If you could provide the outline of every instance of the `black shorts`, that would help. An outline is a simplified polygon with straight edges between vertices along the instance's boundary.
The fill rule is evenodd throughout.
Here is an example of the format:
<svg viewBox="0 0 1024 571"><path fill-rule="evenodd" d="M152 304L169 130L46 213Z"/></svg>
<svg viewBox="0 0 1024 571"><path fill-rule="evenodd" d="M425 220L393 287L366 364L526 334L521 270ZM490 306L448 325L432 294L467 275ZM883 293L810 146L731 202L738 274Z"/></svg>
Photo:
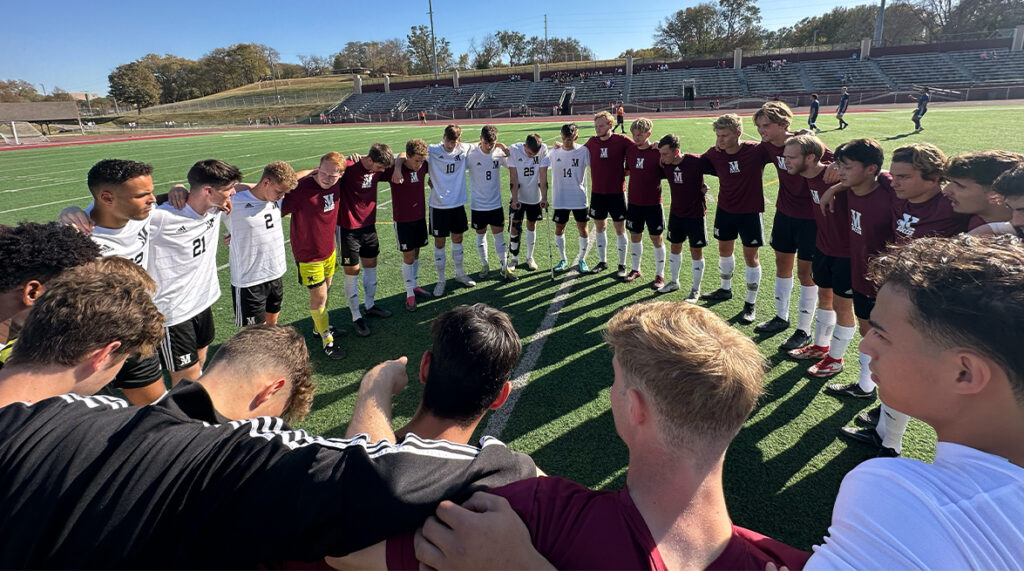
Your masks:
<svg viewBox="0 0 1024 571"><path fill-rule="evenodd" d="M847 257L836 257L817 252L812 262L812 278L815 284L821 288L833 289L834 295L848 299L854 296L852 291L850 261Z"/></svg>
<svg viewBox="0 0 1024 571"><path fill-rule="evenodd" d="M853 291L853 297L854 311L856 318L868 320L876 302L875 297L869 297L857 291Z"/></svg>
<svg viewBox="0 0 1024 571"><path fill-rule="evenodd" d="M615 223L626 219L627 210L625 198L624 194L600 194L594 193L591 197L591 202L589 212L590 219L599 220L604 220L610 216Z"/></svg>
<svg viewBox="0 0 1024 571"><path fill-rule="evenodd" d="M627 210L626 227L629 232L636 234L642 234L645 223L648 231L651 236L659 236L663 233L665 224L663 208L661 204L655 205L637 205L629 204Z"/></svg>
<svg viewBox="0 0 1024 571"><path fill-rule="evenodd" d="M483 211L471 210L471 225L474 230L482 230L489 226L503 227L505 220L503 208L499 208Z"/></svg>
<svg viewBox="0 0 1024 571"><path fill-rule="evenodd" d="M152 355L146 358L140 358L137 354L128 358L109 385L119 389L131 389L144 387L158 381L162 381L161 361L158 355Z"/></svg>
<svg viewBox="0 0 1024 571"><path fill-rule="evenodd" d="M770 242L771 247L778 252L790 254L797 253L798 260L813 261L817 252L816 240L817 229L815 219L798 219L777 211L774 218Z"/></svg>
<svg viewBox="0 0 1024 571"><path fill-rule="evenodd" d="M164 337L159 348L162 363L168 371L179 371L190 367L198 363L198 349L208 347L214 338L215 330L212 312L212 308L208 308L186 321L172 326L164 326Z"/></svg>
<svg viewBox="0 0 1024 571"><path fill-rule="evenodd" d="M428 236L426 222L425 218L411 222L395 222L396 238L398 248L400 252L409 252L426 246L428 242Z"/></svg>
<svg viewBox="0 0 1024 571"><path fill-rule="evenodd" d="M733 241L739 236L744 247L759 247L764 245L762 215L758 213L733 214L717 208L714 223L714 236L720 241Z"/></svg>
<svg viewBox="0 0 1024 571"><path fill-rule="evenodd" d="M526 219L534 222L543 220L543 212L539 204L534 204L520 203L520 208L514 209L510 207L509 214L513 221L522 221L525 215Z"/></svg>
<svg viewBox="0 0 1024 571"><path fill-rule="evenodd" d="M617 115L616 117L617 121L616 125L622 125L624 122L624 116L622 115Z"/></svg>
<svg viewBox="0 0 1024 571"><path fill-rule="evenodd" d="M282 277L260 284L239 288L232 285L231 289L236 328L248 325L262 324L266 322L266 313L275 314L281 311L283 296L283 288Z"/></svg>
<svg viewBox="0 0 1024 571"><path fill-rule="evenodd" d="M466 232L468 225L464 206L447 209L443 209L431 207L429 213L430 218L429 222L430 234L435 237L447 237L452 234L461 234Z"/></svg>
<svg viewBox="0 0 1024 571"><path fill-rule="evenodd" d="M377 258L379 254L379 242L375 227L366 227L352 230L338 227L337 235L340 248L342 266L354 266L359 264L360 258L371 259Z"/></svg>
<svg viewBox="0 0 1024 571"><path fill-rule="evenodd" d="M698 218L685 218L676 216L670 214L668 227L667 238L670 243L677 244L689 241L691 248L702 248L707 246L706 221L704 217Z"/></svg>
<svg viewBox="0 0 1024 571"><path fill-rule="evenodd" d="M586 208L579 208L577 209L555 209L552 219L556 224L567 224L571 215L575 220L577 222L588 222L588 212Z"/></svg>

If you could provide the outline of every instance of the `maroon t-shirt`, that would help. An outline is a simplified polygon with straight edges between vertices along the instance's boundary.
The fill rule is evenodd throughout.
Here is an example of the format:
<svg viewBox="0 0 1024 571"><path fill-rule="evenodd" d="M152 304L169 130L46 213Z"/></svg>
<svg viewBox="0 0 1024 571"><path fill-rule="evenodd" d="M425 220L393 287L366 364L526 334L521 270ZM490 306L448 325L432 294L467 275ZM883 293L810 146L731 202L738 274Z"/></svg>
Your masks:
<svg viewBox="0 0 1024 571"><path fill-rule="evenodd" d="M703 218L706 212L706 201L703 183L702 162L699 156L691 154L684 154L680 163L676 165L662 165L662 175L667 181L670 189L671 197L670 214L680 218Z"/></svg>
<svg viewBox="0 0 1024 571"><path fill-rule="evenodd" d="M428 170L427 162L425 160L418 171L413 171L402 165L403 184L397 184L390 182L394 171L394 167L390 167L381 174L381 178L389 181L392 194L393 220L397 222L414 222L425 218L425 180Z"/></svg>
<svg viewBox="0 0 1024 571"><path fill-rule="evenodd" d="M891 187L891 178L887 173L883 173L874 189L866 195L858 196L850 190L846 191L850 217L850 259L852 288L857 292L863 295L874 298L877 293L877 286L866 277L869 260L883 250L887 244L894 241L892 216L893 204L897 199Z"/></svg>
<svg viewBox="0 0 1024 571"><path fill-rule="evenodd" d="M660 167L660 153L656 146L641 150L634 144L629 147L626 152L626 163L629 175L628 190L628 204L647 206L662 204L662 195L660 183L662 176L662 171Z"/></svg>
<svg viewBox="0 0 1024 571"><path fill-rule="evenodd" d="M988 223L980 216L978 215L971 215L968 224L968 231L971 231L978 227L979 227Z"/></svg>
<svg viewBox="0 0 1024 571"><path fill-rule="evenodd" d="M335 251L335 230L338 218L338 205L340 201L340 180L327 189L323 189L312 176L301 178L295 189L286 194L282 202L282 216L291 214L290 227L290 241L294 259L298 262L307 263L325 260Z"/></svg>
<svg viewBox="0 0 1024 571"><path fill-rule="evenodd" d="M897 198L893 203L892 218L892 229L897 240L902 241L931 236L944 237L949 237L968 231L969 215L957 213L953 210L951 201L944 194L940 193L923 203L912 203L906 200Z"/></svg>
<svg viewBox="0 0 1024 571"><path fill-rule="evenodd" d="M507 499L529 529L534 547L557 569L637 569L668 570L642 516L633 503L626 489L616 492L594 491L574 482L555 477L540 477L520 481L489 491ZM706 569L763 571L769 561L795 570L803 567L810 554L746 529L733 526L733 535L723 552ZM418 569L418 564L413 551L412 534L387 541L387 564L389 569Z"/></svg>
<svg viewBox="0 0 1024 571"><path fill-rule="evenodd" d="M594 135L584 144L590 150L591 188L593 194L622 194L625 189L625 158L627 149L635 146L631 139L620 134L612 134L610 138L603 141Z"/></svg>
<svg viewBox="0 0 1024 571"><path fill-rule="evenodd" d="M765 164L774 164L778 173L779 189L777 203L778 211L788 216L799 219L814 219L815 204L811 201L807 184L807 179L800 175L793 175L788 173L783 155L784 146L780 147L763 140L760 144ZM832 152L826 148L824 155L820 161L824 163L831 163L833 159Z"/></svg>
<svg viewBox="0 0 1024 571"><path fill-rule="evenodd" d="M704 173L719 177L718 207L724 211L733 214L759 213L764 212L763 178L764 159L758 143L741 140L739 152L731 155L713 146L701 156L705 161Z"/></svg>
<svg viewBox="0 0 1024 571"><path fill-rule="evenodd" d="M364 167L360 161L353 163L349 161L340 182L341 186L341 207L338 214L338 225L345 229L352 230L367 227L374 227L376 220L377 186L382 173L374 173Z"/></svg>
<svg viewBox="0 0 1024 571"><path fill-rule="evenodd" d="M812 178L805 179L812 202L814 218L816 223L816 248L825 255L842 258L850 258L850 216L847 196L851 191L835 193L834 211L827 214L822 213L820 206L820 197L832 186L824 181L824 176L827 169L823 169L818 175Z"/></svg>

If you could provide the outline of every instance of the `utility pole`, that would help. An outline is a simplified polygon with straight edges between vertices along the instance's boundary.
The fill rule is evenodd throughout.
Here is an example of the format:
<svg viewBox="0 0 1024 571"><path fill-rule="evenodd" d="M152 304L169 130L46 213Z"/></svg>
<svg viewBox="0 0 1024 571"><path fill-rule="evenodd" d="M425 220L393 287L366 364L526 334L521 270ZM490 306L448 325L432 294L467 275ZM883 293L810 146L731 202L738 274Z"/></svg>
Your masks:
<svg viewBox="0 0 1024 571"><path fill-rule="evenodd" d="M548 33L547 18L547 14L544 14L544 42L545 62L549 62L551 58L550 57L548 41Z"/></svg>
<svg viewBox="0 0 1024 571"><path fill-rule="evenodd" d="M885 0L880 0L880 5L877 16L875 29L873 42L876 47L882 45L883 37L884 16L885 6Z"/></svg>
<svg viewBox="0 0 1024 571"><path fill-rule="evenodd" d="M428 12L430 19L432 53L434 76L435 80L438 80L439 76L438 67L437 56L436 41L434 32L434 28L432 6L432 0L428 0Z"/></svg>

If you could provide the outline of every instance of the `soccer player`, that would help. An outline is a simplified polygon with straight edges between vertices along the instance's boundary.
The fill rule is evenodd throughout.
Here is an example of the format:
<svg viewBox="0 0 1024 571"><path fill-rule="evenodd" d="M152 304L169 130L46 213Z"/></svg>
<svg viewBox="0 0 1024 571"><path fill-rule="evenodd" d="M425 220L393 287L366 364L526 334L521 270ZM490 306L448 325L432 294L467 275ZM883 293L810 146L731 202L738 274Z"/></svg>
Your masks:
<svg viewBox="0 0 1024 571"><path fill-rule="evenodd" d="M587 194L585 171L590 163L590 152L586 147L577 145L578 127L574 122L562 126L560 132L562 146L550 151L548 156L552 171L552 202L554 209L553 220L555 224L555 244L560 256L560 260L553 269L557 271L565 271L568 266L564 233L570 217L575 218L579 239L579 252L572 265L577 266L578 273L585 274L590 271L585 259L588 246L588 217L586 200Z"/></svg>
<svg viewBox="0 0 1024 571"><path fill-rule="evenodd" d="M429 293L418 286L419 250L427 245L428 235L425 214L425 185L428 169L427 162L428 146L421 138L407 141L403 165L396 165L383 172L381 177L389 181L391 189L393 212L397 244L403 258L402 275L407 296L405 304L406 310L412 312L417 310L417 299L423 300L431 298ZM401 183L394 182L394 169L400 169Z"/></svg>
<svg viewBox="0 0 1024 571"><path fill-rule="evenodd" d="M645 223L653 246L656 271L651 287L658 290L665 286L664 272L666 259L664 241L662 235L665 225L660 182L662 171L660 163L660 151L650 141L653 125L650 119L641 117L633 121L630 128L634 143L626 149L626 162L629 173L627 216L626 226L630 233L631 247L631 270L623 280L629 283L641 276L640 267L643 249L642 237Z"/></svg>
<svg viewBox="0 0 1024 571"><path fill-rule="evenodd" d="M493 237L495 249L500 265L500 275L509 281L516 280L515 275L507 270L506 247L504 237L504 210L502 204L500 175L502 167L507 166L507 147L497 142L497 128L492 125L486 125L481 130L479 144L470 151L467 159L470 182L471 216L471 226L476 232L476 243L482 265L480 279L486 278L489 271L489 264L486 234L489 225Z"/></svg>
<svg viewBox="0 0 1024 571"><path fill-rule="evenodd" d="M467 198L466 178L467 156L473 145L461 142L462 129L458 125L450 124L445 127L442 143L429 145L428 167L431 183L431 191L429 199L430 215L430 232L434 237L434 258L439 280L433 292L435 297L442 297L445 292L447 279L445 273L446 258L445 247L447 237L452 236L452 259L455 266L455 280L467 288L477 285L465 272L463 262L463 234L468 228L465 209Z"/></svg>
<svg viewBox="0 0 1024 571"><path fill-rule="evenodd" d="M819 113L820 104L819 99L817 94L812 94L808 118L808 122L809 128L815 132L819 132L820 131L816 125L816 121Z"/></svg>
<svg viewBox="0 0 1024 571"><path fill-rule="evenodd" d="M757 249L764 244L762 218L764 207L763 184L763 154L757 142L740 141L742 121L738 115L726 114L717 118L712 126L716 135L716 144L702 155L705 174L718 176L720 189L714 224L714 234L719 242L719 265L722 287L703 298L714 301L724 301L732 298L732 279L735 266L734 251L736 237L740 237L743 248L747 291L743 310L739 318L748 325L756 320L755 304L761 279L761 269Z"/></svg>
<svg viewBox="0 0 1024 571"><path fill-rule="evenodd" d="M620 102L615 105L616 123L615 128L621 129L621 132L624 136L625 132L624 119L624 108L621 102ZM611 131L614 132L614 127Z"/></svg>
<svg viewBox="0 0 1024 571"><path fill-rule="evenodd" d="M913 114L912 119L915 125L916 131L922 131L921 120L927 111L927 106L930 100L930 90L928 87L924 87L920 95L917 100L917 106Z"/></svg>
<svg viewBox="0 0 1024 571"><path fill-rule="evenodd" d="M954 212L971 215L968 227L970 231L985 225L1010 222L1011 210L999 198L992 188L993 183L1001 175L1019 165L1024 164L1024 155L1000 150L990 150L951 157L945 166L945 175L949 180L942 190L952 204Z"/></svg>
<svg viewBox="0 0 1024 571"><path fill-rule="evenodd" d="M377 285L377 259L379 252L379 242L376 230L377 186L383 172L394 164L394 156L389 146L382 143L374 143L367 154L347 166L340 182L340 207L338 211L337 237L345 276L345 292L355 332L364 338L371 333L360 310L358 286L360 267L366 269L363 273L364 305L367 316L385 318L392 316L392 312L375 304L375 296Z"/></svg>
<svg viewBox="0 0 1024 571"><path fill-rule="evenodd" d="M511 196L509 214L511 221L510 227L509 248L510 259L507 266L507 273L512 274L518 262L522 232L522 222L525 217L527 222L526 237L526 268L534 272L538 267L533 255L536 242L536 223L543 219L543 211L548 208L547 195L548 189L549 149L539 134L534 133L527 136L524 143L515 143L509 147L507 165L509 171Z"/></svg>
<svg viewBox="0 0 1024 571"><path fill-rule="evenodd" d="M1010 228L1003 228L1002 233L1014 233L1024 240L1024 165L1020 165L1004 173L993 184L993 190L1001 196L1011 211Z"/></svg>
<svg viewBox="0 0 1024 571"><path fill-rule="evenodd" d="M680 289L679 278L682 262L681 255L683 244L688 241L692 260L692 288L684 300L695 304L700 297L701 284L705 266L702 249L707 245L706 220L706 187L703 182L702 161L698 155L680 153L679 136L668 134L661 138L658 144L663 176L668 182L671 194L671 205L667 236L672 248L669 258L671 278L658 292L667 293Z"/></svg>
<svg viewBox="0 0 1024 571"><path fill-rule="evenodd" d="M286 195L282 203L282 215L291 215L290 226L290 238L293 255L298 267L298 277L300 284L306 286L310 295L309 309L315 333L320 337L325 354L332 359L344 359L345 351L334 339L335 330L330 326L326 306L328 293L337 264L335 235L338 218L337 208L340 201L340 180L346 167L346 160L339 152L331 152L322 156L315 175L309 177L311 170L296 173L300 177L295 189Z"/></svg>
<svg viewBox="0 0 1024 571"><path fill-rule="evenodd" d="M594 115L595 135L584 144L590 150L591 180L591 201L588 216L595 221L596 247L598 251L599 261L593 271L599 272L607 269L607 249L606 220L610 216L617 236L618 256L618 265L617 276L624 279L627 274L626 261L628 242L625 232L625 222L627 210L625 199L625 157L627 149L634 143L624 135L614 133L612 115L605 110Z"/></svg>
<svg viewBox="0 0 1024 571"><path fill-rule="evenodd" d="M849 106L850 98L847 87L843 86L842 89L840 101L837 110L836 116L839 122L839 129L842 130L848 127L849 123L844 120L844 116Z"/></svg>

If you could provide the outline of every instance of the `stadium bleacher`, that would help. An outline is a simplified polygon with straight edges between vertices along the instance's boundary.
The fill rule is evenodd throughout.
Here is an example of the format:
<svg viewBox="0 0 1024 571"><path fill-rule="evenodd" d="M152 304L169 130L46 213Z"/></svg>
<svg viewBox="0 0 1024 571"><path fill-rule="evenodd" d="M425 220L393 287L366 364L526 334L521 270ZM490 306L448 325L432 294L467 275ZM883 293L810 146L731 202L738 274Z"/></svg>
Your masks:
<svg viewBox="0 0 1024 571"><path fill-rule="evenodd" d="M915 85L970 85L974 80L943 53L924 53L919 54L884 56L879 57L872 60L892 81L898 89L907 89Z"/></svg>
<svg viewBox="0 0 1024 571"><path fill-rule="evenodd" d="M744 67L743 70L751 95L772 95L780 93L794 93L805 92L809 90L801 77L799 64L788 63L773 71L762 71L755 65Z"/></svg>
<svg viewBox="0 0 1024 571"><path fill-rule="evenodd" d="M836 60L815 60L799 63L800 67L809 79L813 91L839 91L843 85L862 90L879 89L888 89L892 86L882 71L872 61L855 61L848 59ZM843 81L844 74L848 77L852 75L852 80Z"/></svg>
<svg viewBox="0 0 1024 571"><path fill-rule="evenodd" d="M1019 83L1024 77L1024 51L1013 52L1003 49L1001 50L977 50L953 52L948 53L949 57L964 66L974 77L977 83L985 85L1013 83ZM984 52L985 57L981 57Z"/></svg>

